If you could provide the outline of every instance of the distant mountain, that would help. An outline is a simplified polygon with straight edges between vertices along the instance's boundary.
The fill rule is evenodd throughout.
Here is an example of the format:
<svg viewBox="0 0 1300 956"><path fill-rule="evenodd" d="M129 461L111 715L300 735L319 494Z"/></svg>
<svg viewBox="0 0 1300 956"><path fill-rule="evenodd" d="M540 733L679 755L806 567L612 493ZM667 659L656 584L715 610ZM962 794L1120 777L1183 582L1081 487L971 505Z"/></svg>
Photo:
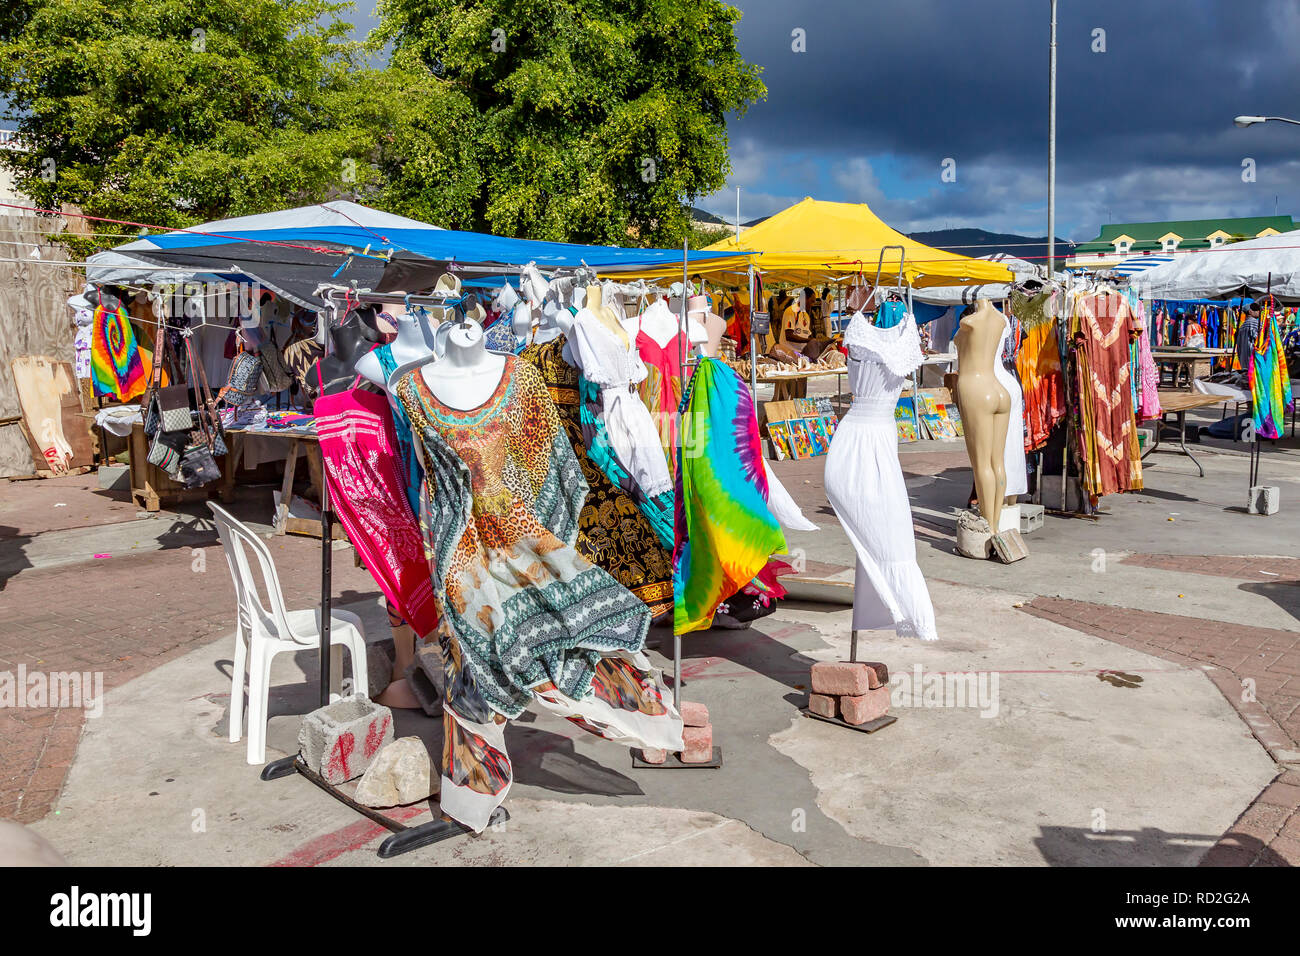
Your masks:
<svg viewBox="0 0 1300 956"><path fill-rule="evenodd" d="M959 228L911 233L909 237L933 247L973 257L979 257L997 253L1003 253L1035 263L1045 263L1048 254L1047 237L1032 237L1014 234L995 233L976 228ZM1055 241L1055 250L1058 261L1068 255L1073 243L1058 237Z"/></svg>
<svg viewBox="0 0 1300 956"><path fill-rule="evenodd" d="M729 224L722 218L697 207L691 207L691 214L692 218L695 222L721 225Z"/></svg>

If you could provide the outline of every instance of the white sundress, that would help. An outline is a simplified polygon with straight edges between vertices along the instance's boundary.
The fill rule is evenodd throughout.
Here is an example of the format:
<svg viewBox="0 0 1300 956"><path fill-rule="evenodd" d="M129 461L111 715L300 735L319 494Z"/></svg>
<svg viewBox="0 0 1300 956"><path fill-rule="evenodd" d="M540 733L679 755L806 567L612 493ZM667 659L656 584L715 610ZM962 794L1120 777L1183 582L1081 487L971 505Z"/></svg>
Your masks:
<svg viewBox="0 0 1300 956"><path fill-rule="evenodd" d="M923 360L918 331L911 314L891 328L876 328L860 312L852 317L844 339L849 352L848 376L854 400L837 427L825 462L825 493L857 553L853 623L854 630L893 628L898 634L932 641L937 637L932 603L916 557L914 533L907 491L898 457L895 409L905 379Z"/></svg>

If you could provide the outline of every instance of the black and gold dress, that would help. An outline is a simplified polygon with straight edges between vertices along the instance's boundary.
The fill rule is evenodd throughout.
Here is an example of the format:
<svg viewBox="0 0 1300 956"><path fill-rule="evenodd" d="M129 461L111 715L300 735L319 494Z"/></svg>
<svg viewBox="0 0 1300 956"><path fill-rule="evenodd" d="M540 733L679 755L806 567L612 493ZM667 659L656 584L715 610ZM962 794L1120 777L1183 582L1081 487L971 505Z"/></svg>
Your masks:
<svg viewBox="0 0 1300 956"><path fill-rule="evenodd" d="M655 618L673 608L671 559L646 517L629 496L615 485L589 458L580 421L579 371L563 359L562 352L566 339L562 336L540 345L529 345L519 354L541 372L590 490L580 515L576 548L580 554L606 571L647 605Z"/></svg>

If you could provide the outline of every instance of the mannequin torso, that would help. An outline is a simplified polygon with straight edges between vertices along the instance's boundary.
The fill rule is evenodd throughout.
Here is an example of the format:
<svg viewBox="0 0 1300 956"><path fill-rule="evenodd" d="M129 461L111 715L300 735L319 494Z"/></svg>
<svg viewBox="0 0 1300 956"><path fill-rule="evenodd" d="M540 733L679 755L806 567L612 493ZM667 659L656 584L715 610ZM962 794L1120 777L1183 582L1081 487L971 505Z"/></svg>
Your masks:
<svg viewBox="0 0 1300 956"><path fill-rule="evenodd" d="M423 358L427 359L435 354L434 334L420 313L407 313L396 317L397 337L389 346L394 360L398 367ZM373 350L362 355L355 365L356 372L369 381L387 390L389 384L378 356Z"/></svg>
<svg viewBox="0 0 1300 956"><path fill-rule="evenodd" d="M497 389L504 371L507 358L504 354L488 351L485 346L483 330L474 322L455 322L447 337L445 354L436 362L421 367L421 374L431 393L446 406L463 411L471 410L485 403Z"/></svg>
<svg viewBox="0 0 1300 956"><path fill-rule="evenodd" d="M958 331L954 339L958 354L957 402L962 418L966 442L974 473L980 512L996 534L1006 485L1005 454L1011 397L994 372L994 363L1000 361L999 349L1007 320L986 300L982 300L973 313L961 319Z"/></svg>

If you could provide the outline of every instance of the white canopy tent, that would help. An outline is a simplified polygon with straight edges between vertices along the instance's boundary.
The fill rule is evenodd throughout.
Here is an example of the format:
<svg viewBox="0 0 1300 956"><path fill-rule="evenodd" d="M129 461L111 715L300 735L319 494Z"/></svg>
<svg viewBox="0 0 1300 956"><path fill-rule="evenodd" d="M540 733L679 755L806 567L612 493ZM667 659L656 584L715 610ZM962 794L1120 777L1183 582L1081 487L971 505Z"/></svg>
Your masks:
<svg viewBox="0 0 1300 956"><path fill-rule="evenodd" d="M939 286L912 290L913 299L933 305L965 305L980 299L1006 299L1009 295L1010 285L1003 283L957 286ZM993 253L979 258L1004 266L1010 270L1018 281L1031 278L1042 278L1046 273L1046 268L1005 253Z"/></svg>
<svg viewBox="0 0 1300 956"><path fill-rule="evenodd" d="M1271 290L1273 294L1286 298L1300 298L1300 229L1284 233L1240 242L1214 249L1179 255L1172 261L1132 276L1129 283L1146 299L1168 299L1221 298L1245 289L1258 294Z"/></svg>

